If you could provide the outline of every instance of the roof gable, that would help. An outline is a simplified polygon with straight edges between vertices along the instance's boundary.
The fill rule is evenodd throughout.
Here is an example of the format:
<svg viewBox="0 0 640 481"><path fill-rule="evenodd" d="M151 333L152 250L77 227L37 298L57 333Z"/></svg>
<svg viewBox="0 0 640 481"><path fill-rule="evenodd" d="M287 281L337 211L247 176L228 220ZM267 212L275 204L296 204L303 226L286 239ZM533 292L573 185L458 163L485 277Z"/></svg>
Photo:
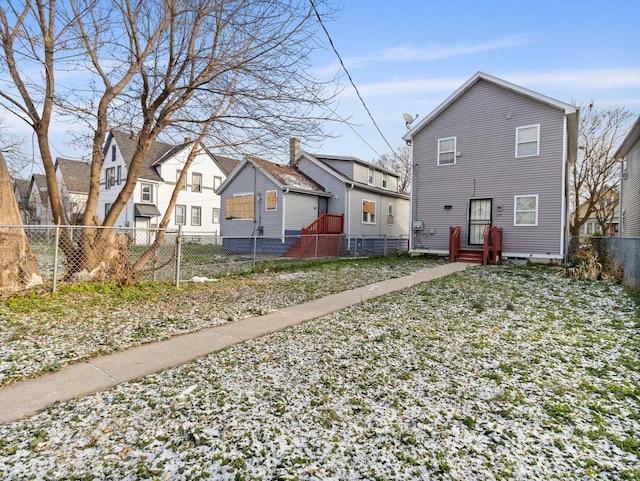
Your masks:
<svg viewBox="0 0 640 481"><path fill-rule="evenodd" d="M142 163L139 173L139 178L147 180L158 181L163 180L153 166L159 160L166 154L173 149L181 146L176 146L158 141L153 141ZM104 153L107 154L106 150L112 141L115 141L126 165L129 166L135 152L138 140L137 136L114 130L111 131L106 143Z"/></svg>
<svg viewBox="0 0 640 481"><path fill-rule="evenodd" d="M463 94L480 81L485 81L500 87L531 99L548 105L563 111L565 115L577 114L577 108L571 105L525 88L493 76L482 72L478 72L454 92L429 114L403 136L404 141L410 141L417 133L445 110Z"/></svg>
<svg viewBox="0 0 640 481"><path fill-rule="evenodd" d="M638 141L640 141L640 115L629 131L627 135L622 142L620 146L614 154L615 158L622 158L626 156Z"/></svg>
<svg viewBox="0 0 640 481"><path fill-rule="evenodd" d="M90 163L61 158L56 158L56 166L59 170L61 174L67 189L69 192L82 193L89 193L90 177Z"/></svg>

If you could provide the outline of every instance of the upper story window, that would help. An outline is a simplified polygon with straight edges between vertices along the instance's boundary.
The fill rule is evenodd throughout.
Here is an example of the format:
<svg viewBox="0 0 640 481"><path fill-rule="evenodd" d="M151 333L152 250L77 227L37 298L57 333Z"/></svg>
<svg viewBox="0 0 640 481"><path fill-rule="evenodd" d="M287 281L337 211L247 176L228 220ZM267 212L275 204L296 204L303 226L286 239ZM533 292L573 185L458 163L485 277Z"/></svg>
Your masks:
<svg viewBox="0 0 640 481"><path fill-rule="evenodd" d="M389 188L389 177L388 173L383 173L382 176L382 188L386 189Z"/></svg>
<svg viewBox="0 0 640 481"><path fill-rule="evenodd" d="M450 137L448 138L444 138L438 139L438 165L446 165L455 164L455 158L457 138L455 137Z"/></svg>
<svg viewBox="0 0 640 481"><path fill-rule="evenodd" d="M219 176L214 176L214 180L213 184L214 186L214 190L217 190L220 186L222 182L222 178Z"/></svg>
<svg viewBox="0 0 640 481"><path fill-rule="evenodd" d="M193 173L192 176L192 191L195 192L202 192L202 174L198 173Z"/></svg>
<svg viewBox="0 0 640 481"><path fill-rule="evenodd" d="M111 150L112 162L115 162L116 160L116 146L114 145L112 145Z"/></svg>
<svg viewBox="0 0 640 481"><path fill-rule="evenodd" d="M375 181L375 170L372 168L368 168L368 184L373 185L374 185Z"/></svg>
<svg viewBox="0 0 640 481"><path fill-rule="evenodd" d="M180 185L180 190L182 190L186 191L187 189L187 182L186 175L182 180L181 187ZM180 176L182 172L181 170L177 170L176 173L176 182L177 184L180 180Z"/></svg>
<svg viewBox="0 0 640 481"><path fill-rule="evenodd" d="M105 189L109 189L112 187L116 185L116 168L114 167L110 167L106 169L105 174Z"/></svg>
<svg viewBox="0 0 640 481"><path fill-rule="evenodd" d="M523 196L514 196L514 226L538 226L538 195L523 195Z"/></svg>
<svg viewBox="0 0 640 481"><path fill-rule="evenodd" d="M151 203L153 202L153 185L144 183L142 184L141 185L141 200L142 202Z"/></svg>
<svg viewBox="0 0 640 481"><path fill-rule="evenodd" d="M121 184L122 180L122 166L120 165L117 166L116 176L116 180L117 184Z"/></svg>
<svg viewBox="0 0 640 481"><path fill-rule="evenodd" d="M516 128L516 157L522 157L535 156L539 155L539 144L540 124L525 126Z"/></svg>

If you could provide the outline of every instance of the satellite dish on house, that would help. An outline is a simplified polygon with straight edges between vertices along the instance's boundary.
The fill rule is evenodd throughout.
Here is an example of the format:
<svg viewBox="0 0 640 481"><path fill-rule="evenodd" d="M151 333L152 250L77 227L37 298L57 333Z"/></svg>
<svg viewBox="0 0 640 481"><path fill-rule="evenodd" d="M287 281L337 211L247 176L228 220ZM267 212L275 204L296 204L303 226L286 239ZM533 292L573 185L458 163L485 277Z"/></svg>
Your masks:
<svg viewBox="0 0 640 481"><path fill-rule="evenodd" d="M402 114L406 123L406 127L409 128L410 128L410 124L418 117L418 114L414 115L416 116L411 116L413 115L406 113L404 113Z"/></svg>

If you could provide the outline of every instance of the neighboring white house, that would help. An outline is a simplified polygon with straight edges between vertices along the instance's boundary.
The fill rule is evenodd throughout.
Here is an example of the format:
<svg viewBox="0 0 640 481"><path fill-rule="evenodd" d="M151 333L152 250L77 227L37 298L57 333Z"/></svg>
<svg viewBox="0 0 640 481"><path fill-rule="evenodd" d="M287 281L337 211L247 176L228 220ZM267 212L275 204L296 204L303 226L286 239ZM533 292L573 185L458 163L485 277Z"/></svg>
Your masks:
<svg viewBox="0 0 640 481"><path fill-rule="evenodd" d="M53 217L50 205L46 176L41 174L34 174L33 173L28 192L28 204L31 209L32 215L29 223L39 225L53 225L54 223Z"/></svg>
<svg viewBox="0 0 640 481"><path fill-rule="evenodd" d="M146 243L152 240L148 230L157 227L167 208L181 171L193 147L199 149L190 167L179 194L167 228L174 228L181 226L185 235L211 234L220 232L220 197L214 191L222 183L230 171L237 165L237 161L212 154L201 144L186 139L184 143L176 146L158 141L154 142L144 160L134 192L116 222L116 226L137 228L135 243ZM105 159L101 174L98 216L104 218L125 183L129 165L137 143L137 137L117 131L112 131L107 138L104 149Z"/></svg>
<svg viewBox="0 0 640 481"><path fill-rule="evenodd" d="M86 206L88 196L90 180L90 163L61 158L57 158L55 166L56 176L60 192L60 199L66 222L72 225L76 225L81 224L82 219Z"/></svg>

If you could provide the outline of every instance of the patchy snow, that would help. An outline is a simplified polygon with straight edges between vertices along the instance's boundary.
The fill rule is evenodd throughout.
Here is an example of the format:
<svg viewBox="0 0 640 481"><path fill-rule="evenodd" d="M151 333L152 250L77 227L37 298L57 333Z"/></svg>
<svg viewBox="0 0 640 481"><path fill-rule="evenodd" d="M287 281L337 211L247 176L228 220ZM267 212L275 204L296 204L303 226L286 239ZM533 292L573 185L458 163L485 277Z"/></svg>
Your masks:
<svg viewBox="0 0 640 481"><path fill-rule="evenodd" d="M277 174L282 184L290 187L316 191L319 189L318 185L313 181L305 176L301 174L291 174L282 172L278 172Z"/></svg>
<svg viewBox="0 0 640 481"><path fill-rule="evenodd" d="M59 403L31 419L0 426L0 475L8 479L222 479L354 480L359 479L522 479L636 479L640 471L640 369L638 357L638 307L620 285L561 279L548 269L478 268L385 296L296 327L216 353L190 365L172 369L83 399Z"/></svg>

